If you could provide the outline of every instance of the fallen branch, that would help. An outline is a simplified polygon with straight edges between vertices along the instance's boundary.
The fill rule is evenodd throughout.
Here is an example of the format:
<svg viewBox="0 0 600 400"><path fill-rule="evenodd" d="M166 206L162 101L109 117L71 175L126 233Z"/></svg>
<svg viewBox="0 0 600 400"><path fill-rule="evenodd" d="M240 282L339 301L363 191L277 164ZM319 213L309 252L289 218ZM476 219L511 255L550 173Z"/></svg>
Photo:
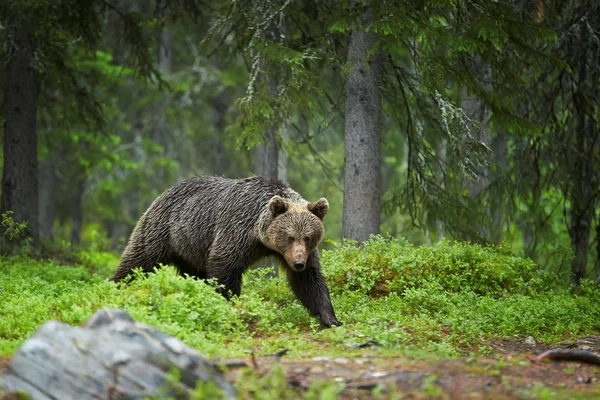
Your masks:
<svg viewBox="0 0 600 400"><path fill-rule="evenodd" d="M546 359L554 361L576 361L592 365L600 366L600 356L594 353L587 351L582 350L560 349L551 349L537 356L532 360L535 362L541 362Z"/></svg>

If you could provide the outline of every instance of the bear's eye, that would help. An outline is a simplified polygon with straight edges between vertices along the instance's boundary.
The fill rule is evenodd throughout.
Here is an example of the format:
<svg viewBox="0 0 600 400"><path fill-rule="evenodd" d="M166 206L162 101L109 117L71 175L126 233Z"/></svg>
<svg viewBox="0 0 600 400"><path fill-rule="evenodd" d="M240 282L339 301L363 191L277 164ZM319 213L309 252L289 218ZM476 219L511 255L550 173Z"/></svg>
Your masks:
<svg viewBox="0 0 600 400"><path fill-rule="evenodd" d="M292 236L288 236L288 242L293 243L295 240L296 239Z"/></svg>
<svg viewBox="0 0 600 400"><path fill-rule="evenodd" d="M304 240L306 243L310 243L310 238L309 236L305 236L304 239Z"/></svg>

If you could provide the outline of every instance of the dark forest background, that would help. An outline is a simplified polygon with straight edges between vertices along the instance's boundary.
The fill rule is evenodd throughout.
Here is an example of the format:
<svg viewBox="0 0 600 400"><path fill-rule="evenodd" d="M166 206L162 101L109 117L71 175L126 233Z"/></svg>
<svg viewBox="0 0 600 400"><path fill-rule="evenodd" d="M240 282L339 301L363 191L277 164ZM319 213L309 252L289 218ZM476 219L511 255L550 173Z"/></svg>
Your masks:
<svg viewBox="0 0 600 400"><path fill-rule="evenodd" d="M84 246L92 249L121 250L135 223L156 196L181 179L206 173L242 178L254 174L283 178L309 201L326 196L331 206L326 222L326 239L365 241L370 234L383 233L424 245L448 238L479 243L503 243L517 254L533 258L544 270L563 275L565 284L595 277L600 271L600 3L589 1L519 0L503 1L308 1L274 0L235 1L3 0L0 4L0 38L2 157L1 211L5 253L24 249L44 254L62 246Z"/></svg>

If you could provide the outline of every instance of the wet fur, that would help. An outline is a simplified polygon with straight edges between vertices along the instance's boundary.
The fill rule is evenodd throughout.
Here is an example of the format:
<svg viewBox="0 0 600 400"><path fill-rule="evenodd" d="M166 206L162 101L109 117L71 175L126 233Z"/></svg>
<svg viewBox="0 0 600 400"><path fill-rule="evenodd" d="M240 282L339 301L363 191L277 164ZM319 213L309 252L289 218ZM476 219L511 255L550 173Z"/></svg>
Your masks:
<svg viewBox="0 0 600 400"><path fill-rule="evenodd" d="M268 256L276 256L285 268L291 288L303 305L326 326L339 325L332 306L327 286L321 272L319 257L316 248L323 235L322 220L328 209L327 201L323 199L310 204L281 181L258 177L242 179L229 179L218 177L195 177L186 180L167 190L154 201L138 222L121 257L121 262L112 280L118 282L130 276L134 267L149 272L159 264L170 264L176 266L179 272L200 278L216 278L225 288L223 296L240 295L243 272L258 259ZM304 261L303 269L294 268L294 261Z"/></svg>

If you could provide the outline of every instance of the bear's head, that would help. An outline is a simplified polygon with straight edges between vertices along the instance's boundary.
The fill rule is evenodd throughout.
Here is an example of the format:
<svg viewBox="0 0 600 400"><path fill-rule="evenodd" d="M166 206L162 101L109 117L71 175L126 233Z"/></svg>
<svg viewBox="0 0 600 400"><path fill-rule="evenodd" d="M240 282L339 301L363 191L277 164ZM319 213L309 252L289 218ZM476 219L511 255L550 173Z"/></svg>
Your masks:
<svg viewBox="0 0 600 400"><path fill-rule="evenodd" d="M267 246L283 256L288 266L294 271L301 271L305 268L309 254L314 250L322 239L324 230L322 221L328 210L328 202L324 197L313 203L300 203L290 202L279 196L275 196L269 200L269 208L271 219L266 231Z"/></svg>

